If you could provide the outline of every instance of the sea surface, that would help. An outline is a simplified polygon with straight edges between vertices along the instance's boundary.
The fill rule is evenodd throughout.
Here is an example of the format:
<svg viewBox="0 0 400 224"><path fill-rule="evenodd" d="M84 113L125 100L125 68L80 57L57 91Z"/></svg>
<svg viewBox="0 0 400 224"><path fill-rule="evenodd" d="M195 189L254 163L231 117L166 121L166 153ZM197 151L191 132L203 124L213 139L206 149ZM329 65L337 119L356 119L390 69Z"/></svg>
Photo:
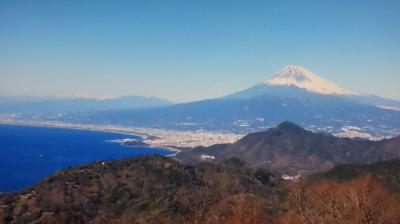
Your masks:
<svg viewBox="0 0 400 224"><path fill-rule="evenodd" d="M118 143L106 142L110 140L125 138L138 138L137 136L97 131L91 131L72 129L44 127L12 125L0 125L0 192L12 191L21 189L35 183L44 177L60 169L85 163L98 160L106 160L134 156L142 154L160 154L165 155L174 153L162 148L132 147L126 147Z"/></svg>

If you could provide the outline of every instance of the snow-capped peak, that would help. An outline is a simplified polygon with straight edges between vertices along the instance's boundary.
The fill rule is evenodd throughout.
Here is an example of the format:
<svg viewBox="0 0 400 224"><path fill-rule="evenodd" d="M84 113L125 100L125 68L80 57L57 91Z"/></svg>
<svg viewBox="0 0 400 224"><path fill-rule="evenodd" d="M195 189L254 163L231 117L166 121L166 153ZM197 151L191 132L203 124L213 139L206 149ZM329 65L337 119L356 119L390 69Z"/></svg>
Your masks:
<svg viewBox="0 0 400 224"><path fill-rule="evenodd" d="M309 91L323 94L342 95L361 95L357 92L340 87L333 83L318 76L312 72L300 66L294 65L289 65L284 68L273 77L272 79L264 81L264 84L274 86L278 85L287 86L293 85L294 86L305 89Z"/></svg>

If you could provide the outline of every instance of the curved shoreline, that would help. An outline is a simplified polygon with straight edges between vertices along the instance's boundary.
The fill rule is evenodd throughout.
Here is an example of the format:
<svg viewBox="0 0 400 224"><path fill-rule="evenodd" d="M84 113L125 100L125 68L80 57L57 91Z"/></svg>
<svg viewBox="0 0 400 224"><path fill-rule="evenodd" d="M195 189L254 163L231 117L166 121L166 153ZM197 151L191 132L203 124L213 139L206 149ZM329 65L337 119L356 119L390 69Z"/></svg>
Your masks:
<svg viewBox="0 0 400 224"><path fill-rule="evenodd" d="M200 146L205 146L205 147L217 144L233 143L245 136L245 134L232 133L213 131L209 131L201 129L199 130L179 130L145 127L122 126L113 124L84 124L55 121L30 120L26 119L7 118L5 119L0 118L0 124L23 125L30 125L46 127L64 128L106 132L111 133L117 133L139 137L143 142L150 146L159 147L166 147L173 148L175 152L177 148L179 150L182 148L192 148Z"/></svg>
<svg viewBox="0 0 400 224"><path fill-rule="evenodd" d="M61 123L53 124L45 122L21 122L23 121L12 122L0 121L0 125L7 125L26 126L52 128L69 129L74 130L91 131L98 132L111 133L127 135L136 137L140 139L140 141L144 140L151 137L157 137L155 136L151 136L143 134L125 131L111 130L104 128L100 128L92 127L95 125L90 125L68 124L63 124ZM173 154L167 156L174 156L180 152L182 152L181 151L170 146L160 146L148 145L146 146L142 146L140 147L146 148L160 148L164 149L173 153ZM124 144L120 144L124 147L135 148L133 147L138 147L140 146L129 146Z"/></svg>

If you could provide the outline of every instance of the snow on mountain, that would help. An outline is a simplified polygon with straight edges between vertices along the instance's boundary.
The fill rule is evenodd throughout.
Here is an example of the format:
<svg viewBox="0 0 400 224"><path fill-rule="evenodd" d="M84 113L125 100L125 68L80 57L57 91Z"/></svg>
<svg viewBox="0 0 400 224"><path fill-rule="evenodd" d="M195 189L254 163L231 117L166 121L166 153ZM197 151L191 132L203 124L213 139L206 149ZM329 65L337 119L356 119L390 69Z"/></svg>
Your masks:
<svg viewBox="0 0 400 224"><path fill-rule="evenodd" d="M360 93L340 87L333 83L318 76L312 72L300 66L294 65L289 65L284 68L273 77L272 79L264 81L264 84L270 86L295 86L299 88L305 89L311 92L314 92L322 94L337 95L361 95Z"/></svg>

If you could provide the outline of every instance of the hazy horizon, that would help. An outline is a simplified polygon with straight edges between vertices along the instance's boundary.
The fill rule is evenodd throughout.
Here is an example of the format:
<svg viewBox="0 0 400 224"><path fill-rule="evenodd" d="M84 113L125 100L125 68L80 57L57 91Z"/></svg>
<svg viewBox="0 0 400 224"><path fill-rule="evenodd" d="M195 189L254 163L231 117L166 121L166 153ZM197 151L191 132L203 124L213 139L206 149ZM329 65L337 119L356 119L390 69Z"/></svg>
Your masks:
<svg viewBox="0 0 400 224"><path fill-rule="evenodd" d="M282 1L278 2L258 1L247 3L236 1L212 1L190 2L174 1L116 2L98 1L92 2L68 1L64 2L44 1L1 1L0 9L0 96L12 95L96 98L111 98L136 95L161 97L178 103L218 97L242 90L271 77L288 64L297 64L309 69L324 78L346 88L370 94L399 100L400 66L400 31L397 27L400 20L400 3L396 1L339 1L308 2Z"/></svg>

